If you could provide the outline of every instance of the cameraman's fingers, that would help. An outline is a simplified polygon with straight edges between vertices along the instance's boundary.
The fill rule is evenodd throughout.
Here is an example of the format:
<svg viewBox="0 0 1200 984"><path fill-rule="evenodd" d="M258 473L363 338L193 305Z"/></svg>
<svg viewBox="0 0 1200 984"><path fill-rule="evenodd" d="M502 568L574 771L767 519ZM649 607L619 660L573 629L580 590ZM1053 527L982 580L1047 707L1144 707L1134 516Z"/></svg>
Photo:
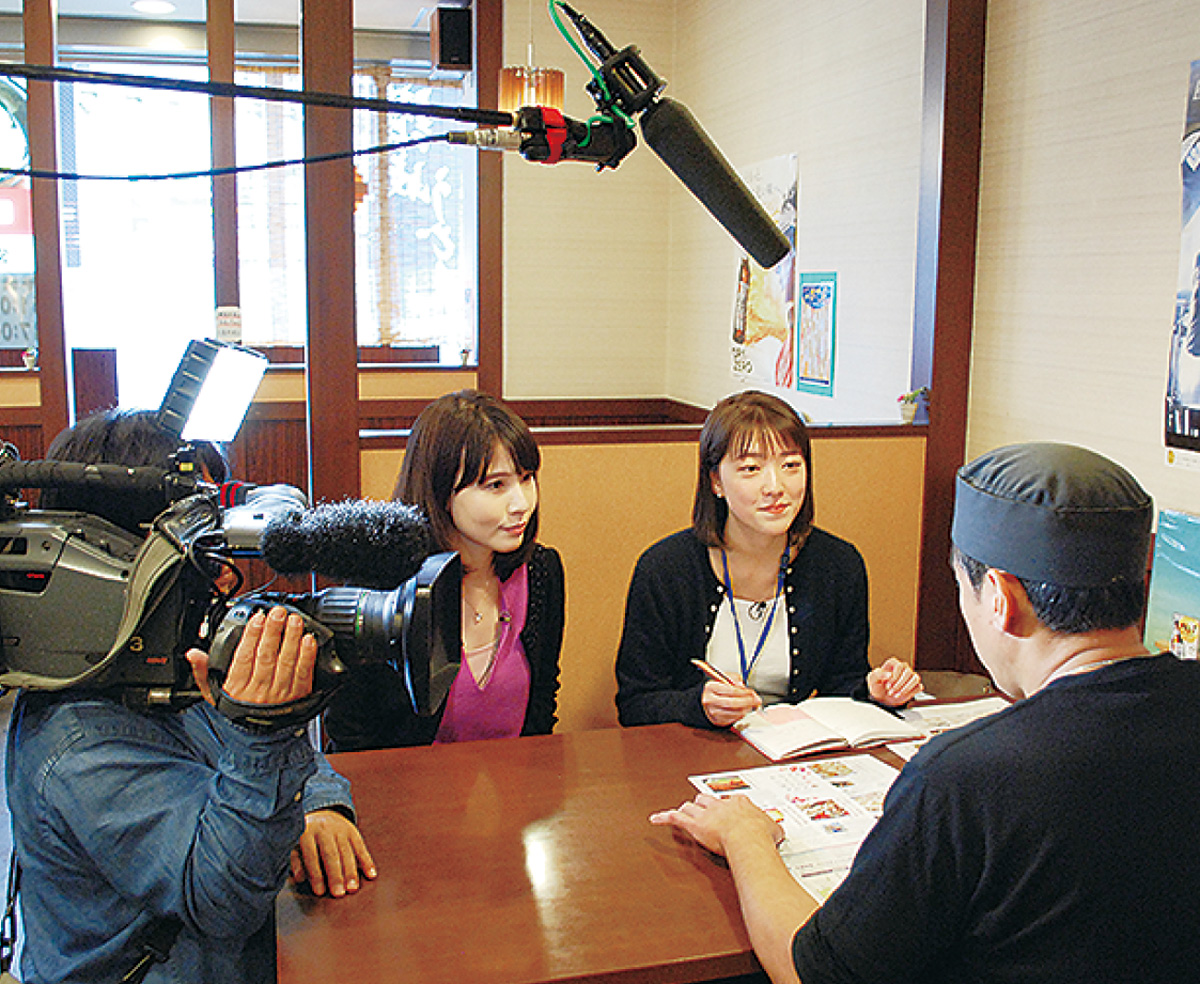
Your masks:
<svg viewBox="0 0 1200 984"><path fill-rule="evenodd" d="M318 645L314 637L306 632L304 618L293 612L287 619L282 640L279 647L269 690L259 694L270 703L284 703L306 697L311 693L314 667L317 656Z"/></svg>
<svg viewBox="0 0 1200 984"><path fill-rule="evenodd" d="M201 650L193 648L186 653L186 657L190 663L197 686L204 700L210 704L214 703L208 680L208 667L209 663L208 654Z"/></svg>
<svg viewBox="0 0 1200 984"><path fill-rule="evenodd" d="M303 877L296 877L297 882L306 881L314 895L324 895L326 890L325 869L322 862L323 854L317 835L306 818L306 829L293 853L299 853L299 867L303 872ZM293 864L293 874L297 866Z"/></svg>
<svg viewBox="0 0 1200 984"><path fill-rule="evenodd" d="M273 671L270 694L274 700L288 700L294 697L295 682L297 667L301 657L303 640L305 637L304 622L300 615L293 612L287 616Z"/></svg>
<svg viewBox="0 0 1200 984"><path fill-rule="evenodd" d="M266 615L261 611L256 611L246 623L233 656L223 685L224 689L230 696L239 697L251 681L255 665L255 653L266 622Z"/></svg>
<svg viewBox="0 0 1200 984"><path fill-rule="evenodd" d="M310 634L305 634L301 641L299 656L296 662L291 688L292 692L292 699L299 699L307 696L312 692L314 671L319 648L315 637Z"/></svg>
<svg viewBox="0 0 1200 984"><path fill-rule="evenodd" d="M296 884L303 884L308 882L308 876L304 860L299 846L292 848L289 862L291 878Z"/></svg>
<svg viewBox="0 0 1200 984"><path fill-rule="evenodd" d="M260 702L273 702L277 666L285 633L288 627L289 619L286 609L276 606L270 609L262 626L260 637L252 653L253 664L246 691L247 698Z"/></svg>

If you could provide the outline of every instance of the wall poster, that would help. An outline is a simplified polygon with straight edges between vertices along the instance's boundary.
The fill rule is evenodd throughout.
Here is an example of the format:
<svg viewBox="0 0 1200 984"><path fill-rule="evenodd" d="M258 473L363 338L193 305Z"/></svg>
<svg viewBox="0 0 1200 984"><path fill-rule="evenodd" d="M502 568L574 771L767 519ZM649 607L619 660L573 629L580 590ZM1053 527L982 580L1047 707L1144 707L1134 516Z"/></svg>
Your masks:
<svg viewBox="0 0 1200 984"><path fill-rule="evenodd" d="M799 191L798 161L796 155L786 155L767 161L748 170L744 177L747 185L791 242L793 249L771 269L764 269L744 254L740 261L734 300L731 336L731 371L740 384L793 387L795 382L794 351L795 327L795 249Z"/></svg>
<svg viewBox="0 0 1200 984"><path fill-rule="evenodd" d="M1196 659L1200 654L1200 516L1164 509L1159 512L1155 541L1144 635L1145 645L1153 652L1170 651L1182 658Z"/></svg>
<svg viewBox="0 0 1200 984"><path fill-rule="evenodd" d="M1181 254L1173 327L1171 336L1164 432L1168 463L1194 466L1200 462L1200 390L1200 60L1192 62L1181 156L1182 195Z"/></svg>
<svg viewBox="0 0 1200 984"><path fill-rule="evenodd" d="M800 273L799 278L800 313L796 342L796 388L801 391L828 396L833 396L837 273Z"/></svg>

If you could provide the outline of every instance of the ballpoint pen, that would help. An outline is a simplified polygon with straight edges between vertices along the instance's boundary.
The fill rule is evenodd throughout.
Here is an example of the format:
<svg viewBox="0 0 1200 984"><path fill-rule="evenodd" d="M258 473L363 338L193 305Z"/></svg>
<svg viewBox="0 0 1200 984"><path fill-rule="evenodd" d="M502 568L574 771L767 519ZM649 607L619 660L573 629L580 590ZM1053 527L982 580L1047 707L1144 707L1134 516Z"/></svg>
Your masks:
<svg viewBox="0 0 1200 984"><path fill-rule="evenodd" d="M711 664L703 660L697 659L692 659L689 661L713 680L735 687L744 688L745 685L737 682L720 670Z"/></svg>

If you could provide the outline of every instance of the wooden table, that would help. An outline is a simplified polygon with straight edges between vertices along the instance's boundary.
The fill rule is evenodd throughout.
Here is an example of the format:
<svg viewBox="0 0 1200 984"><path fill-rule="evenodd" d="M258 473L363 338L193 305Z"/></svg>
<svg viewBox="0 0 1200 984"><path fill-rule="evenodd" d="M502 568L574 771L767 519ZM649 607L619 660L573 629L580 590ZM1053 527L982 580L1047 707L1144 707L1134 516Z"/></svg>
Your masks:
<svg viewBox="0 0 1200 984"><path fill-rule="evenodd" d="M727 871L719 860L647 821L650 812L678 805L693 794L687 775L769 764L758 752L732 734L665 725L506 740L334 755L334 767L352 781L360 823L381 873L354 896L338 900L318 899L289 886L278 901L280 984L403 982L407 984L527 984L582 981L622 984L703 981L758 972Z"/></svg>

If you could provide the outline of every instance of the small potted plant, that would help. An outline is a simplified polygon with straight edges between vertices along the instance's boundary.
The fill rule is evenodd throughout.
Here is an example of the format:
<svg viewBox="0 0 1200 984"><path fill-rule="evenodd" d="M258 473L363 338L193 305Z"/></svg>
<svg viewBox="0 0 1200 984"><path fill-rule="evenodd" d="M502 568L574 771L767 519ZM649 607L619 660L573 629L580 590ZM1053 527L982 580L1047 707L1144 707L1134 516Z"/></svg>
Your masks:
<svg viewBox="0 0 1200 984"><path fill-rule="evenodd" d="M924 386L905 393L898 397L898 401L902 422L910 425L914 420L918 407L927 403L929 395L929 388Z"/></svg>

